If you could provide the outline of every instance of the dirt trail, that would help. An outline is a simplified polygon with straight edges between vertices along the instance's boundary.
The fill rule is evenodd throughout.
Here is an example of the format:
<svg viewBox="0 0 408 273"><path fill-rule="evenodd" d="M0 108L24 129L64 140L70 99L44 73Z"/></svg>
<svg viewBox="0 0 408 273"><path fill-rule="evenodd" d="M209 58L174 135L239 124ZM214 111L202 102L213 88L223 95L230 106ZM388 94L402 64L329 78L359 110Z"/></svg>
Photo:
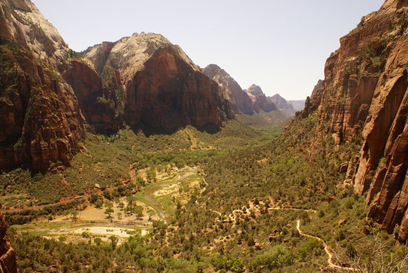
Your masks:
<svg viewBox="0 0 408 273"><path fill-rule="evenodd" d="M334 264L332 260L333 260L333 253L331 250L329 245L322 239L318 237L311 235L305 233L301 231L300 226L300 220L297 220L297 229L300 235L311 238L314 238L318 240L323 243L325 251L329 257L328 260L328 265L330 268L356 272L359 270L354 268L348 267L344 267ZM269 210L279 210L296 211L300 211L311 212L316 213L316 210L309 209L309 210L304 209L290 208L284 208L277 206L275 207L269 208ZM233 210L231 214L227 215L230 219L235 220L236 214L237 213L248 213L250 209L248 208L247 207L245 212L240 209ZM210 210L218 215L222 217L222 213L219 212L214 210ZM249 207L253 208L252 206Z"/></svg>
<svg viewBox="0 0 408 273"><path fill-rule="evenodd" d="M343 270L356 272L359 269L348 267L344 267L334 264L332 260L333 258L333 253L330 248L328 244L322 239L318 237L311 235L305 233L301 231L300 226L300 220L297 220L297 229L300 235L311 238L314 238L318 240L323 243L325 251L329 257L328 260L329 267L331 268Z"/></svg>

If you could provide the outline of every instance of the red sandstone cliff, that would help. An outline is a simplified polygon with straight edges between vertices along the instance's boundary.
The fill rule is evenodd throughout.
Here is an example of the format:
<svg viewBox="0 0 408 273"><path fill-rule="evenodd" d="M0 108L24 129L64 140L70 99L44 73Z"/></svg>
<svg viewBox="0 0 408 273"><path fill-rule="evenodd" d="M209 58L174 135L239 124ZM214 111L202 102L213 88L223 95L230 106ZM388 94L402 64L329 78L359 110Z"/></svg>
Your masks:
<svg viewBox="0 0 408 273"><path fill-rule="evenodd" d="M73 89L78 100L80 109L88 124L92 125L95 131L99 133L112 133L117 132L122 123L123 119L122 113L119 112L120 104L117 97L117 93L114 87L107 84L103 85L102 80L97 73L97 72L84 62L79 60L71 60L64 68L62 75L64 79Z"/></svg>
<svg viewBox="0 0 408 273"><path fill-rule="evenodd" d="M325 68L325 79L317 85L310 99L306 100L306 109L297 115L305 117L316 110L320 118L319 127L329 122L334 141L337 145L363 136L363 143L358 159L357 166L350 164L348 172L358 193L368 192L367 202L370 206L369 215L391 233L396 226L400 226L398 238L402 242L408 239L408 178L407 174L408 160L408 70L408 0L387 0L378 12L374 12L364 17L358 27L340 40L341 47L328 58Z"/></svg>
<svg viewBox="0 0 408 273"><path fill-rule="evenodd" d="M62 164L69 165L70 156L76 151L78 142L84 137L84 120L79 108L75 95L71 87L62 80L56 66L64 52L64 44L56 35L53 28L46 21L31 2L20 0L7 1L3 0L0 4L0 35L0 57L1 61L0 78L1 95L0 102L0 123L2 127L0 134L0 169L3 169L26 163L30 164L32 169L38 171L45 171L53 164ZM59 42L62 48L53 47Z"/></svg>
<svg viewBox="0 0 408 273"><path fill-rule="evenodd" d="M162 129L175 130L190 123L200 129L215 129L220 127L223 121L234 116L227 101L223 97L217 84L204 75L199 69L178 46L174 46L164 37L154 34L136 34L131 37L126 37L115 43L104 43L89 49L85 58L78 57L76 53L70 50L57 31L41 14L29 0L0 0L0 91L0 123L3 129L0 133L0 170L22 164L26 164L36 171L45 171L54 165L68 165L72 156L76 151L79 143L85 136L85 123L89 124L96 132L115 133L124 121L130 125L144 124Z"/></svg>
<svg viewBox="0 0 408 273"><path fill-rule="evenodd" d="M189 124L201 129L220 127L223 121L233 117L228 101L224 99L217 85L206 76L199 69L178 46L173 45L166 39L160 35L143 33L124 38L115 43L105 43L88 49L85 55L94 65L102 79L111 82L114 74L119 81L111 85L115 88L121 87L124 91L123 100L124 108L123 112L125 122L132 126L142 124L167 130L175 130Z"/></svg>

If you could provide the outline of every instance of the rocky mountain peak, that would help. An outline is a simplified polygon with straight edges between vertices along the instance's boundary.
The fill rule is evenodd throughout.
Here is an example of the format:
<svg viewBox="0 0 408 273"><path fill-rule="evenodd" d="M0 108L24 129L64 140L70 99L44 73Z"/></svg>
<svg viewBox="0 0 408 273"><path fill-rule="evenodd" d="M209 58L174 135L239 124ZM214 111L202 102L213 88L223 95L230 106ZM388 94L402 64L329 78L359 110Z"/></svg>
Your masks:
<svg viewBox="0 0 408 273"><path fill-rule="evenodd" d="M264 93L261 88L261 87L257 86L259 85L252 84L249 88L245 90L248 94L255 96L264 95Z"/></svg>
<svg viewBox="0 0 408 273"><path fill-rule="evenodd" d="M254 84L252 84L248 89L244 90L249 96L253 102L253 105L254 111L258 112L261 110L268 112L276 110L278 110L277 106L271 101L267 99L267 98L264 93L260 87Z"/></svg>
<svg viewBox="0 0 408 273"><path fill-rule="evenodd" d="M42 14L32 2L28 0L9 0L0 2L0 7L3 11L0 21L3 21L1 33L3 37L28 46L33 53L40 59L48 59L53 65L57 66L67 55L69 51L68 46L60 35L56 28L44 18ZM13 21L13 25L9 23Z"/></svg>
<svg viewBox="0 0 408 273"><path fill-rule="evenodd" d="M211 64L209 65L203 69L203 73L205 74L212 79L217 78L215 77L220 77L232 79L232 78L225 70L220 68L218 65L214 64Z"/></svg>
<svg viewBox="0 0 408 273"><path fill-rule="evenodd" d="M217 64L211 64L203 69L203 73L209 77L209 78L218 83L220 89L224 96L230 103L233 110L237 113L250 114L254 112L253 104L251 99L246 92L243 91L241 87L225 70L221 69Z"/></svg>
<svg viewBox="0 0 408 273"><path fill-rule="evenodd" d="M85 54L85 58L89 59L95 65L95 69L102 75L104 66L108 65L119 71L122 79L125 86L129 83L136 72L142 70L147 60L160 48L171 48L184 61L191 66L195 70L199 72L200 68L194 64L192 60L188 57L180 47L172 44L169 40L161 35L152 33L136 33L129 37L125 37L114 43L105 43L89 48ZM106 59L108 55L110 59Z"/></svg>
<svg viewBox="0 0 408 273"><path fill-rule="evenodd" d="M122 97L118 97L119 101L124 100L124 119L128 125L136 126L140 123L157 128L173 130L189 124L201 129L210 126L218 127L225 118L232 117L229 106L220 95L218 86L212 83L210 79L203 74L200 69L179 46L173 44L167 39L161 35L150 33L136 33L129 37L125 37L114 43L103 43L90 48L86 51L85 56L92 63L105 85L117 90L124 90Z"/></svg>
<svg viewBox="0 0 408 273"><path fill-rule="evenodd" d="M294 109L293 105L281 96L279 95L281 94L275 94L274 96L270 97L267 98L276 105L278 109Z"/></svg>
<svg viewBox="0 0 408 273"><path fill-rule="evenodd" d="M64 81L56 68L62 67L67 58L68 48L56 29L45 19L34 5L29 0L2 0L0 4L0 67L0 86L2 86L0 102L0 123L2 127L0 134L0 169L10 168L16 165L27 164L33 171L45 171L55 164L61 164L68 165L73 154L77 151L78 143L84 136L84 120L78 105L77 99L71 87Z"/></svg>
<svg viewBox="0 0 408 273"><path fill-rule="evenodd" d="M408 6L408 1L406 0L386 0L382 7L381 7L380 11L382 11L388 9L399 9Z"/></svg>

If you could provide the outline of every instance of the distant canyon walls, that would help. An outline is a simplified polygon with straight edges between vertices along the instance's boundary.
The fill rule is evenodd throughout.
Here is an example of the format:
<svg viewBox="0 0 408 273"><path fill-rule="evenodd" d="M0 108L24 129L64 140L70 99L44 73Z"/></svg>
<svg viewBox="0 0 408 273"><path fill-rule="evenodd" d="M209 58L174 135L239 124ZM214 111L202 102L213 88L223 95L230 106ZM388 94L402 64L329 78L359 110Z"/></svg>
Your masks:
<svg viewBox="0 0 408 273"><path fill-rule="evenodd" d="M35 171L45 171L61 165L69 166L71 158L78 150L87 130L99 133L115 133L125 123L132 126L140 124L162 130L175 130L189 124L203 130L216 130L228 119L234 118L234 113L217 84L202 73L199 67L192 62L180 47L173 45L161 35L143 33L124 38L115 43L106 43L89 48L83 55L70 50L56 29L49 23L29 0L2 0L0 4L0 69L0 122L4 128L0 134L0 170L22 165L28 166Z"/></svg>
<svg viewBox="0 0 408 273"><path fill-rule="evenodd" d="M247 114L251 115L255 112L263 111L268 112L274 111L278 109L274 103L267 98L259 86L253 85L247 90L243 90L239 84L224 70L214 64L212 64L203 69L203 73L207 75L211 79L217 82L224 96L229 102L233 110L237 113Z"/></svg>

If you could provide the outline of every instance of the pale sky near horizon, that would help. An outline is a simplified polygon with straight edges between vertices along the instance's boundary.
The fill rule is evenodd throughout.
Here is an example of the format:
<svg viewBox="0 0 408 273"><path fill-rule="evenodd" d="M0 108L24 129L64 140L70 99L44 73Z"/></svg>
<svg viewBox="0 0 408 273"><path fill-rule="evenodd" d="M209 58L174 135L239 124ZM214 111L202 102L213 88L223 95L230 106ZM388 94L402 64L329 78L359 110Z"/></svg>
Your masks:
<svg viewBox="0 0 408 273"><path fill-rule="evenodd" d="M195 63L201 67L214 63L218 65L228 73L245 89L252 84L258 84L266 94L271 96L278 93L284 98L292 100L301 100L309 96L318 80L324 78L324 64L330 54L339 48L339 39L357 26L363 16L379 9L385 0L294 0L288 1L278 0L209 0L205 1L187 0L151 0L147 1L133 0L32 0L42 13L58 30L64 39L74 51L83 51L88 47L106 41L116 41L123 37L142 32L151 32L161 34L167 38L174 44L178 44Z"/></svg>

